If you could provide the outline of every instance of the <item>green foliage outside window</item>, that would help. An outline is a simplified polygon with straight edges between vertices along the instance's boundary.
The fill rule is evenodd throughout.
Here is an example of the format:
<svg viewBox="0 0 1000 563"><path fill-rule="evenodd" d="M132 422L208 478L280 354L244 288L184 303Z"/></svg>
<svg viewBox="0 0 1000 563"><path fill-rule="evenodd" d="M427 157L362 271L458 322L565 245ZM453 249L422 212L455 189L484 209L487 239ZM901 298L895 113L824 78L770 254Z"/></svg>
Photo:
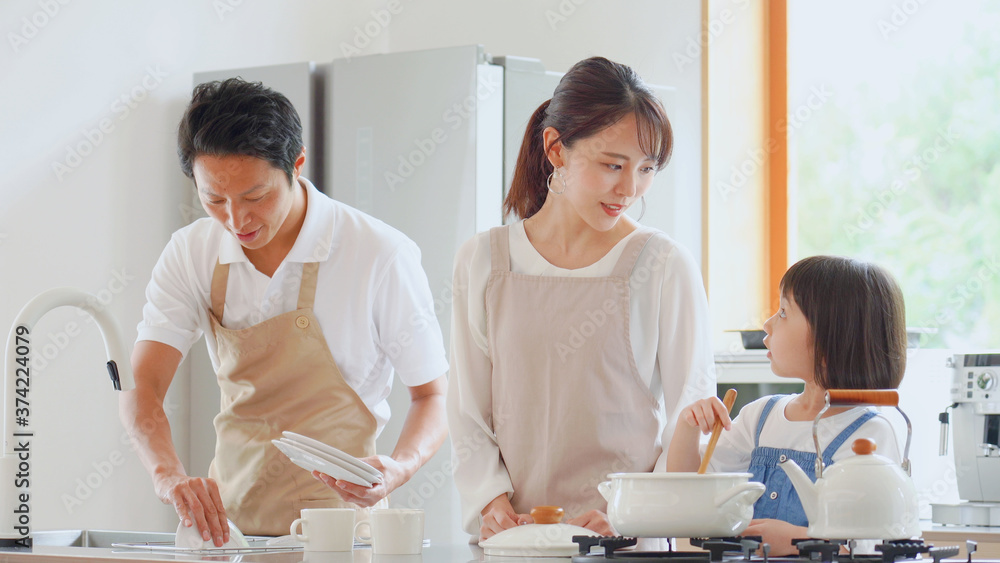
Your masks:
<svg viewBox="0 0 1000 563"><path fill-rule="evenodd" d="M1000 5L993 3L961 2L943 7L962 19L961 41L944 42L936 47L943 55L918 65L913 73L900 73L891 95L885 95L885 88L860 80L848 87L833 82L831 98L790 136L793 200L797 224L793 259L816 254L838 254L872 260L888 268L898 278L907 301L907 326L935 328L939 332L923 337L924 347L975 348L1000 348L1000 24ZM884 3L859 7L866 14L859 26L867 32L880 33L887 49L896 46L895 56L907 57L906 42L935 41L934 35L917 36L917 30L933 29L934 13L919 3L908 27L878 27L906 3ZM833 48L829 45L809 45L809 33L800 29L792 38L788 49ZM789 26L821 25L819 15L808 18L790 13ZM790 62L790 86L796 82L796 63ZM813 79L822 72L812 68Z"/></svg>

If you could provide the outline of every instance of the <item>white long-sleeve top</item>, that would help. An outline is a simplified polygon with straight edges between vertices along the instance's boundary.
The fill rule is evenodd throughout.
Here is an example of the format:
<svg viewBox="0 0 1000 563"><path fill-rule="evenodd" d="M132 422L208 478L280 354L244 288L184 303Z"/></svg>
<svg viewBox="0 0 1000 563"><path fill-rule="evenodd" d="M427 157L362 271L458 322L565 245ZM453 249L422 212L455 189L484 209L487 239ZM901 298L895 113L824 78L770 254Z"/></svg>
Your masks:
<svg viewBox="0 0 1000 563"><path fill-rule="evenodd" d="M665 422L661 437L663 451L654 470L662 471L679 410L696 399L717 395L708 305L700 273L692 255L669 237L659 236L641 251L631 278L630 339L640 377L660 403ZM480 513L487 504L501 494L514 492L492 428L492 367L487 351L485 292L491 269L489 232L481 232L462 245L456 257L454 269L450 377L447 405L450 434L453 446L454 479L461 496L464 528L469 534L478 534ZM601 277L610 275L633 231L597 262L586 267L570 270L551 265L534 249L526 235L521 221L509 228L511 272L536 276ZM524 413L524 416L538 416L543 413ZM497 355L517 351L494 351Z"/></svg>

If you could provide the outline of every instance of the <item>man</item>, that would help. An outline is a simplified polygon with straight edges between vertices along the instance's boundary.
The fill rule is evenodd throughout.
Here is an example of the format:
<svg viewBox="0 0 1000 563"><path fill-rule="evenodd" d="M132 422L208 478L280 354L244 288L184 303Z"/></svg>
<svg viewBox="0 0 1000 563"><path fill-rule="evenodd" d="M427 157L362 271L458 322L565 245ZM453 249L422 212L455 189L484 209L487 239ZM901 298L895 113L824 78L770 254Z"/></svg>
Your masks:
<svg viewBox="0 0 1000 563"><path fill-rule="evenodd" d="M227 514L244 533L283 535L302 507L372 506L408 479L437 451L446 433L444 403L447 363L428 285L415 243L384 223L327 197L300 175L305 159L300 120L287 98L260 84L233 79L199 85L179 125L178 151L183 172L192 179L208 216L175 232L154 269L132 358L136 388L122 395L121 416L154 483L157 496L174 507L185 526L195 526L218 547L228 540ZM215 419L217 451L207 478L189 476L177 457L162 402L181 359L203 333L222 392L221 412ZM367 488L295 467L270 442L287 429L314 438L366 461L384 474L384 482ZM411 405L398 442L391 456L375 455L375 438L390 415L387 402L394 370L410 389Z"/></svg>

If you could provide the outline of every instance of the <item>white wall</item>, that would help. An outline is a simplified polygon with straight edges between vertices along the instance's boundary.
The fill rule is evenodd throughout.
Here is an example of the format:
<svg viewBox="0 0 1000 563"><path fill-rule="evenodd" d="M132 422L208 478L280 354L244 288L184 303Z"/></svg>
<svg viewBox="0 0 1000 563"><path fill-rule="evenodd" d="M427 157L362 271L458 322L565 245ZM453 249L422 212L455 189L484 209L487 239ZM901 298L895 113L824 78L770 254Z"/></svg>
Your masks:
<svg viewBox="0 0 1000 563"><path fill-rule="evenodd" d="M473 43L483 43L491 53L538 57L552 70L563 71L577 60L597 53L631 65L650 82L677 87L676 114L671 116L677 136L678 188L700 200L701 55L682 65L673 58L699 33L699 1L526 0L485 2L400 0L401 11L383 26L387 2L244 2L240 0L179 0L169 3L71 2L67 0L13 0L0 3L0 20L5 42L0 48L0 124L0 195L0 326L12 321L22 304L44 289L65 285L80 287L103 298L131 341L140 317L148 275L170 233L191 219L189 183L178 171L174 144L177 121L190 93L192 72L342 57L348 45L365 54ZM176 521L172 508L160 504L140 463L123 440L115 396L106 380L102 345L97 332L72 310L58 310L45 317L34 329L34 356L46 360L33 371L31 399L36 440L32 454L33 528L110 528L173 531ZM187 366L181 368L168 400L180 455L189 456ZM685 228L700 233L700 216L693 215Z"/></svg>

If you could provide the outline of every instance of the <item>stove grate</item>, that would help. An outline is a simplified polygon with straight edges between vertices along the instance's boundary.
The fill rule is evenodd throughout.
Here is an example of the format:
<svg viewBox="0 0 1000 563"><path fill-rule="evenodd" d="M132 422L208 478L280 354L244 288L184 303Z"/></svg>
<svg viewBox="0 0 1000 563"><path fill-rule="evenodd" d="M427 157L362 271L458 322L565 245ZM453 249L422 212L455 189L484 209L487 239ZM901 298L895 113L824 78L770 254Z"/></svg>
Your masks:
<svg viewBox="0 0 1000 563"><path fill-rule="evenodd" d="M614 561L618 563L642 562L647 563L657 561L665 563L712 563L750 561L768 563L770 546L762 541L762 537L692 538L690 544L704 551L622 551L637 544L637 538L622 537L574 536L572 540L579 545L580 553L572 558L572 563L593 563L601 561ZM854 554L854 541L841 540L797 539L792 541L799 552L797 556L770 558L772 562L779 561L783 563L897 563L903 561L912 561L922 554L930 556L935 563L958 554L959 546L935 547L920 540L887 541L876 546L877 554ZM849 545L850 552L842 555L841 550L844 545ZM603 548L603 552L590 553L593 547ZM754 556L758 549L763 553L763 558ZM969 550L971 563L971 552L975 551L974 542Z"/></svg>

